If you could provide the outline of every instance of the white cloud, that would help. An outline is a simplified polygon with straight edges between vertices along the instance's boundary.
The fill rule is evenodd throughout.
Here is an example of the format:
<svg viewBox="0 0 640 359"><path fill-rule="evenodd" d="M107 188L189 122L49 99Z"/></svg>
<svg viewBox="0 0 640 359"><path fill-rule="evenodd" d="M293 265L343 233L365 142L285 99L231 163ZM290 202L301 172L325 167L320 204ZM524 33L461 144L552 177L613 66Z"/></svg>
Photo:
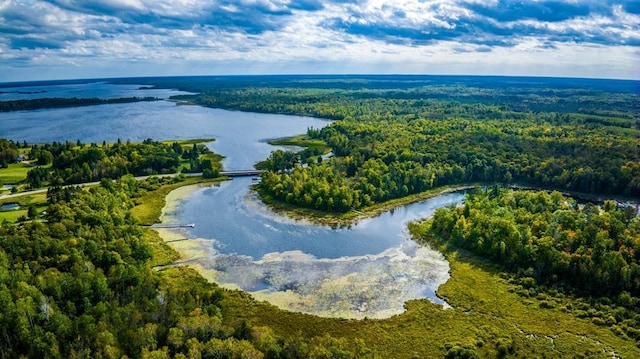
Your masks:
<svg viewBox="0 0 640 359"><path fill-rule="evenodd" d="M491 1L437 0L425 2L402 0L392 2L379 0L360 1L210 0L104 0L89 2L69 0L7 0L0 4L0 81L65 77L71 70L89 77L159 75L181 70L188 74L261 72L270 73L295 72L451 73L639 78L640 15L626 12L624 3L605 6L602 2L578 1L559 2L502 0Z"/></svg>

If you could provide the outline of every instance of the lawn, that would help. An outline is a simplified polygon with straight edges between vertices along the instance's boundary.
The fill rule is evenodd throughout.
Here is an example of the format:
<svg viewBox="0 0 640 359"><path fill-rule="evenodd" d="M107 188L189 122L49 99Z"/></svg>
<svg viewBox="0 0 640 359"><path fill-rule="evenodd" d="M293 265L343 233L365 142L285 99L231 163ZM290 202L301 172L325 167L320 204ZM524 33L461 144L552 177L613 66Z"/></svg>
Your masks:
<svg viewBox="0 0 640 359"><path fill-rule="evenodd" d="M330 149L324 141L319 139L314 139L310 138L305 134L289 137L271 140L268 143L272 145L283 146L296 146L308 148L311 150L319 149L323 153L327 153Z"/></svg>
<svg viewBox="0 0 640 359"><path fill-rule="evenodd" d="M14 163L9 165L8 168L0 168L0 184L16 184L26 179L27 172L34 167L27 163L21 162L23 163Z"/></svg>
<svg viewBox="0 0 640 359"><path fill-rule="evenodd" d="M38 194L21 196L9 199L0 200L0 204L17 203L20 205L20 209L0 211L0 224L6 221L12 223L16 222L21 216L26 216L30 206L35 206L38 213L42 213L47 207L46 193L40 193Z"/></svg>

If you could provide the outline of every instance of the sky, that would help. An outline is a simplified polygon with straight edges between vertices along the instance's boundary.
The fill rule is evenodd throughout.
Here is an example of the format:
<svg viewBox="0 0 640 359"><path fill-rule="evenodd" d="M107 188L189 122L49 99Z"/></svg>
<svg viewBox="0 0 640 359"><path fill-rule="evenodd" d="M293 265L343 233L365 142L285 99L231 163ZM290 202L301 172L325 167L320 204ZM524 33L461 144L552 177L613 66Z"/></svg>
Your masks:
<svg viewBox="0 0 640 359"><path fill-rule="evenodd" d="M0 0L0 82L58 79L189 75L284 74L443 74L541 76L640 79L640 0L394 0L118 0Z"/></svg>

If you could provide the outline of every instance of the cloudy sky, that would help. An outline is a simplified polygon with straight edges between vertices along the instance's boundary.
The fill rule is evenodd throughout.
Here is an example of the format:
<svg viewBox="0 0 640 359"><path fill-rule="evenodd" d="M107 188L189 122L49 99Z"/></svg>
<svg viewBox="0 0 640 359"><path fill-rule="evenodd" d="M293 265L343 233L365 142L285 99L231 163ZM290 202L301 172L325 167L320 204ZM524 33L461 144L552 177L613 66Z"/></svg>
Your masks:
<svg viewBox="0 0 640 359"><path fill-rule="evenodd" d="M48 0L0 0L0 82L47 79L172 75L329 73L475 74L624 78L640 79L640 0L362 0Z"/></svg>

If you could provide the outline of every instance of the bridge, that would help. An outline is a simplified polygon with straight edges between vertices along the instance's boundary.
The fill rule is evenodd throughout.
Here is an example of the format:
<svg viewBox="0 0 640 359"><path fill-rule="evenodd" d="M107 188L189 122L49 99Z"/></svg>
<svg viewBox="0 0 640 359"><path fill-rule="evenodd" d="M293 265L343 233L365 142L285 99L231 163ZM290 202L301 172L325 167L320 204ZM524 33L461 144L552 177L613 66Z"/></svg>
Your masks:
<svg viewBox="0 0 640 359"><path fill-rule="evenodd" d="M239 170L221 171L220 174L221 175L229 177L251 176L256 176L265 171L261 170L257 170L253 169L251 170Z"/></svg>

